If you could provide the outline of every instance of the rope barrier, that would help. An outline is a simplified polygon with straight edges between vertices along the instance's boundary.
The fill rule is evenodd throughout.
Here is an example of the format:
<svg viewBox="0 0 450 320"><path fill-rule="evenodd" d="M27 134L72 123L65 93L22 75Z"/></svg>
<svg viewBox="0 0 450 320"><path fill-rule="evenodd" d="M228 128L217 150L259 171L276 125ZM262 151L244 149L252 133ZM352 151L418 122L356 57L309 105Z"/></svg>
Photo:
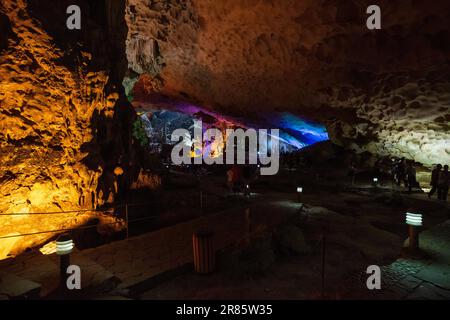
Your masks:
<svg viewBox="0 0 450 320"><path fill-rule="evenodd" d="M46 212L26 213L4 213L0 214L0 218L2 216L16 216L37 215L52 215L77 213L80 214L84 214L88 212L105 213L110 211L103 210L101 211L94 210L90 209L92 210L78 210L68 211L54 212L50 212L44 213Z"/></svg>
<svg viewBox="0 0 450 320"><path fill-rule="evenodd" d="M163 202L161 199L157 201L143 203L125 204L114 206L113 208L101 210L91 209L84 209L67 211L51 212L24 213L6 213L0 214L0 216L7 216L30 215L52 215L72 213L85 213L89 212L98 213L111 213L114 209L123 208L127 208L131 207L152 205ZM0 239L6 239L20 237L36 235L50 233L55 233L87 229L97 227L97 225L93 225L91 226L81 226L76 228L64 229L50 230L24 234L4 236L0 237ZM143 218L138 218L126 221L121 221L109 223L102 224L102 226L112 225L117 224L135 222L142 221L159 218L161 216L148 216ZM203 193L216 196L221 196L219 195L208 192Z"/></svg>
<svg viewBox="0 0 450 320"><path fill-rule="evenodd" d="M103 210L95 209L82 209L65 211L45 212L41 212L27 213L23 212L19 213L0 213L0 217L3 216L8 216L29 215L53 215L71 213L83 213L87 212L104 213L110 212L114 210L114 209L125 208L126 206L131 207L150 205L163 202L163 200L159 200L151 202L145 203L125 204L117 205L108 209L101 209Z"/></svg>
<svg viewBox="0 0 450 320"><path fill-rule="evenodd" d="M62 229L52 230L46 231L42 231L31 233L15 235L4 236L0 237L0 241L2 239L6 239L20 237L36 235L50 233L55 233L71 231L78 230L88 229L93 228L95 228L99 225L93 225L89 226L81 226L76 228ZM146 220L156 219L161 216L148 216L148 217L129 220L128 223ZM126 221L116 221L118 222L113 222L109 223L101 224L101 226L120 224L124 223Z"/></svg>

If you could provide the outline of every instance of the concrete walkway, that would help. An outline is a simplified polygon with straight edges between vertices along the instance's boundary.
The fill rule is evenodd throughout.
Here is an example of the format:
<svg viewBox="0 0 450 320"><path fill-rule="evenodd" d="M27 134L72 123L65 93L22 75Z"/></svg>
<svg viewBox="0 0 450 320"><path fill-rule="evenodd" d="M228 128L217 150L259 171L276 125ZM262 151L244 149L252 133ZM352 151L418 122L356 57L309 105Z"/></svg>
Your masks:
<svg viewBox="0 0 450 320"><path fill-rule="evenodd" d="M91 249L80 251L76 250L72 255L71 263L81 266L83 290L88 288L94 292L105 292L118 285L114 292L125 295L131 293L135 287L159 275L192 263L193 259L192 246L192 236L194 232L203 229L209 229L214 231L214 245L217 250L233 245L237 245L252 235L265 230L285 221L300 209L300 204L296 203L294 198L290 200L281 201L274 197L255 195L248 205L205 216L199 218L125 240L114 242ZM57 287L59 276L58 260L56 255L45 256L37 252L30 252L13 259L0 261L0 296L12 298L27 298L32 293L36 298L36 292L40 292L40 297L45 297Z"/></svg>
<svg viewBox="0 0 450 320"><path fill-rule="evenodd" d="M450 220L449 220L420 234L420 247L426 258L418 259L407 259L403 258L386 267L382 268L382 273L385 287L389 297L403 299L450 299Z"/></svg>
<svg viewBox="0 0 450 320"><path fill-rule="evenodd" d="M168 271L185 266L193 261L192 244L192 236L194 232L204 229L211 229L214 233L214 245L217 250L245 241L250 232L254 234L272 227L284 221L291 215L296 213L300 207L292 201L281 202L277 201L264 202L259 204L256 201L249 205L250 219L245 207L232 209L212 215L205 216L197 219L123 241L115 242L93 249L85 250L83 254L112 273L120 280L119 289L131 289L135 286L151 278Z"/></svg>
<svg viewBox="0 0 450 320"><path fill-rule="evenodd" d="M406 247L408 240L405 241L404 255L389 265L381 266L381 290L368 290L366 286L367 274L363 272L357 276L359 280L352 277L347 281L346 286L347 296L352 299L399 300L450 300L450 220L449 220L420 233L420 254L413 257L409 254Z"/></svg>

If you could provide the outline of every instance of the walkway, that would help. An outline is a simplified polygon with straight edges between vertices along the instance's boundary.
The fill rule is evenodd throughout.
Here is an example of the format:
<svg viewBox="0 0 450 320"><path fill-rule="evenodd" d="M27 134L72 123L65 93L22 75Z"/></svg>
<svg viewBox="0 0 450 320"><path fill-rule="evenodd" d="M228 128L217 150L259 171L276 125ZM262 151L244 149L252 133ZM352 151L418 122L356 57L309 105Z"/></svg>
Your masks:
<svg viewBox="0 0 450 320"><path fill-rule="evenodd" d="M215 234L215 248L219 249L238 244L246 239L249 235L249 227L254 234L283 222L298 211L301 206L293 200L280 201L266 196L256 195L253 201L249 203L250 217L244 207L236 208L203 217L125 240L110 243L96 248L80 251L75 251L72 255L72 263L80 266L82 271L82 288L89 288L95 292L111 290L114 285L121 294L128 294L137 286L160 274L182 267L192 262L192 234L198 230L207 228L213 230ZM40 296L46 296L56 288L58 279L58 261L55 255L45 256L37 252L23 254L15 259L0 261L0 279L5 279L0 284L0 297L25 297L36 296L36 292L40 292Z"/></svg>
<svg viewBox="0 0 450 320"><path fill-rule="evenodd" d="M407 299L450 299L450 220L421 233L420 236L420 247L427 258L419 259L400 259L390 265L383 268L382 272L386 288L394 298Z"/></svg>
<svg viewBox="0 0 450 320"><path fill-rule="evenodd" d="M450 220L449 220L420 233L420 245L421 253L415 257L410 257L407 251L406 245L408 240L405 241L404 256L389 265L381 267L381 290L368 290L366 286L366 282L368 275L363 272L356 277L360 280L353 278L348 280L347 284L348 298L355 299L423 300L446 300L450 299Z"/></svg>

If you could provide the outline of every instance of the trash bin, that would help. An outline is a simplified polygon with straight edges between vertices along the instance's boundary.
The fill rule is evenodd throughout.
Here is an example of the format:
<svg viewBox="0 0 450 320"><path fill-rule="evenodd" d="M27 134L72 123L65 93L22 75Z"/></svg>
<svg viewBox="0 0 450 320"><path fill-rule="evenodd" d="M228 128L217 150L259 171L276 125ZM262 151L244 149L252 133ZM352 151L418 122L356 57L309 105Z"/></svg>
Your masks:
<svg viewBox="0 0 450 320"><path fill-rule="evenodd" d="M205 274L212 273L215 268L215 250L213 245L213 241L214 233L209 230L202 230L193 234L193 248L194 266L195 272L201 274Z"/></svg>

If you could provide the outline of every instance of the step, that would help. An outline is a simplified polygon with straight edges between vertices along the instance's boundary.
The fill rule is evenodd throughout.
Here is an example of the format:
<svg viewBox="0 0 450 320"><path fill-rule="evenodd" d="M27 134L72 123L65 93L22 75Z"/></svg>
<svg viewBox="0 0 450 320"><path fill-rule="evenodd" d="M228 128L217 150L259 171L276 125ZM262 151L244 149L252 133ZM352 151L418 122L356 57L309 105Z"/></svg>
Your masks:
<svg viewBox="0 0 450 320"><path fill-rule="evenodd" d="M18 257L2 261L0 261L0 272L17 277L10 281L17 279L22 279L27 280L40 286L40 297L46 297L57 289L59 285L60 276L59 271L59 258L56 254L44 255L38 252L24 253ZM96 292L103 292L111 290L115 288L119 281L113 274L105 269L100 265L94 262L79 251L75 249L71 254L70 263L74 265L78 265L81 269L81 285L83 291Z"/></svg>
<svg viewBox="0 0 450 320"><path fill-rule="evenodd" d="M41 285L35 282L25 279L19 277L15 275L2 272L0 272L0 300L5 299L13 300L20 299L37 299L40 297Z"/></svg>
<svg viewBox="0 0 450 320"><path fill-rule="evenodd" d="M17 257L1 261L0 262L0 272L6 273L38 284L41 286L40 297L45 296L58 286L58 277L55 277L58 271L58 265L48 257L38 252L27 252Z"/></svg>

